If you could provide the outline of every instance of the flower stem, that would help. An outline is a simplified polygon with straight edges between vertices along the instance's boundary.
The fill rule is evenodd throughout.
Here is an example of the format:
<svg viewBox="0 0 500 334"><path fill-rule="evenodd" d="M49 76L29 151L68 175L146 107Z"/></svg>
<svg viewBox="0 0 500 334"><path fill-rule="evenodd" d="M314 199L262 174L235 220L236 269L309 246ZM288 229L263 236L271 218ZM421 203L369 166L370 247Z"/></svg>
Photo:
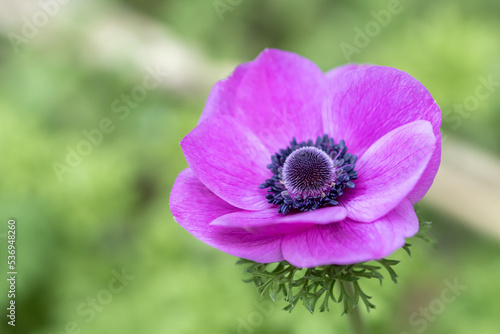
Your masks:
<svg viewBox="0 0 500 334"><path fill-rule="evenodd" d="M347 314L351 326L352 334L369 334L370 332L368 329L361 316L358 305L355 306L352 301L354 294L354 288L352 282L342 282L350 298L352 298L349 303L351 308L351 312Z"/></svg>

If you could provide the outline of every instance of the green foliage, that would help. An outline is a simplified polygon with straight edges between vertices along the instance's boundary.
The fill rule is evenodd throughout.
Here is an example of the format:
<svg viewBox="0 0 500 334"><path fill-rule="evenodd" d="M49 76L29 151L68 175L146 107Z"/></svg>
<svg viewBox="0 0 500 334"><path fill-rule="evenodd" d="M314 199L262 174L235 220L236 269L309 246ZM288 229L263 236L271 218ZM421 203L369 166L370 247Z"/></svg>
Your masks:
<svg viewBox="0 0 500 334"><path fill-rule="evenodd" d="M320 312L329 311L329 303L332 302L340 305L343 314L351 313L361 300L368 312L376 306L369 300L373 298L363 291L361 284L361 279L378 279L381 285L384 277L380 269L385 269L394 284L398 283L398 276L393 268L401 261L385 259L348 265L330 265L311 268L298 268L285 261L274 263L260 263L245 259L240 259L237 264L246 266L244 271L252 277L243 281L255 284L262 299L267 295L274 301L281 295L288 304L283 310L291 312L300 300L309 312L313 313L318 306ZM431 226L431 222L419 222L419 232L414 236L430 243L435 241L425 234ZM403 248L411 258L410 244L406 243Z"/></svg>
<svg viewBox="0 0 500 334"><path fill-rule="evenodd" d="M285 261L277 263L273 269L269 269L269 264L258 263L241 258L236 264L248 265L244 271L252 276L244 282L253 282L263 298L267 293L274 302L281 293L288 304L283 310L291 312L301 300L307 310L313 314L318 306L320 312L329 311L329 302L340 304L342 309L342 314L350 313L362 300L368 312L376 306L370 301L371 297L362 290L359 280L363 278L369 279L376 278L382 283L384 277L380 270L384 267L389 274L393 282L397 283L397 273L391 268L400 262L399 261L386 259L375 261L379 266L369 263L361 263L350 265L334 265L311 268L298 268ZM348 291L351 283L354 293Z"/></svg>

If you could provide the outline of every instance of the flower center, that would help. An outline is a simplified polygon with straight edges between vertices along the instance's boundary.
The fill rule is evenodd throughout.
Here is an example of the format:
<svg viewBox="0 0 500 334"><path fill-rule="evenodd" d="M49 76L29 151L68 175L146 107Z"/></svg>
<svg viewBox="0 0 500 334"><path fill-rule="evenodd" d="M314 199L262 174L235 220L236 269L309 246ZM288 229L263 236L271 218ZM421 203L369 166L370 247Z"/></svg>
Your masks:
<svg viewBox="0 0 500 334"><path fill-rule="evenodd" d="M347 153L347 147L342 139L337 145L332 138L325 135L317 138L315 143L311 140L299 143L294 138L286 149L281 149L270 158L272 163L267 166L273 174L272 178L268 179L260 185L261 189L269 188L266 196L268 202L279 206L278 212L285 214L291 211L311 211L325 206L338 205L338 197L342 195L344 187L354 188L353 180L357 179L357 173L354 169L357 156Z"/></svg>
<svg viewBox="0 0 500 334"><path fill-rule="evenodd" d="M323 151L315 147L303 147L292 152L285 161L283 169L283 178L285 187L288 191L292 198L297 197L312 197L325 196L325 192L328 192L335 180L335 171L332 159Z"/></svg>

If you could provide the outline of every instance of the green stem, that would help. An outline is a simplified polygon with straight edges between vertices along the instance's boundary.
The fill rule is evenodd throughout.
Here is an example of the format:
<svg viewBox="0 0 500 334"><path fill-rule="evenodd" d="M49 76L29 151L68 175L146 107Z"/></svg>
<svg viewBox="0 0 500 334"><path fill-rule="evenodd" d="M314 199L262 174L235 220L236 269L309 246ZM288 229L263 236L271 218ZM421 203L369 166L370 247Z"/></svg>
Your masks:
<svg viewBox="0 0 500 334"><path fill-rule="evenodd" d="M370 333L360 314L359 305L354 306L352 300L354 296L354 287L352 282L343 282L344 288L345 286L346 291L351 299L349 303L351 308L351 312L347 314L352 330L352 334L368 334Z"/></svg>

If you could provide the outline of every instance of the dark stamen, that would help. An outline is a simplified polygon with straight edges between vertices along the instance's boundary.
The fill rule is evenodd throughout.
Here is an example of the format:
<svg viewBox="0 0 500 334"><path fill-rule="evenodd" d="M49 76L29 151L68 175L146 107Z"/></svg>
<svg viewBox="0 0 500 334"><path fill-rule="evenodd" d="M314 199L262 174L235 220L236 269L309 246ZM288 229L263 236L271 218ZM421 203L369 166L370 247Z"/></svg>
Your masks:
<svg viewBox="0 0 500 334"><path fill-rule="evenodd" d="M342 195L345 187L354 188L353 180L357 179L357 173L354 169L357 156L347 153L347 147L342 139L337 145L332 138L326 135L317 138L316 143L311 140L299 143L293 138L288 147L280 150L271 157L271 163L267 166L274 175L259 186L262 189L269 188L266 197L269 203L279 205L278 211L285 214L291 211L310 211L324 206L339 205L337 198Z"/></svg>

